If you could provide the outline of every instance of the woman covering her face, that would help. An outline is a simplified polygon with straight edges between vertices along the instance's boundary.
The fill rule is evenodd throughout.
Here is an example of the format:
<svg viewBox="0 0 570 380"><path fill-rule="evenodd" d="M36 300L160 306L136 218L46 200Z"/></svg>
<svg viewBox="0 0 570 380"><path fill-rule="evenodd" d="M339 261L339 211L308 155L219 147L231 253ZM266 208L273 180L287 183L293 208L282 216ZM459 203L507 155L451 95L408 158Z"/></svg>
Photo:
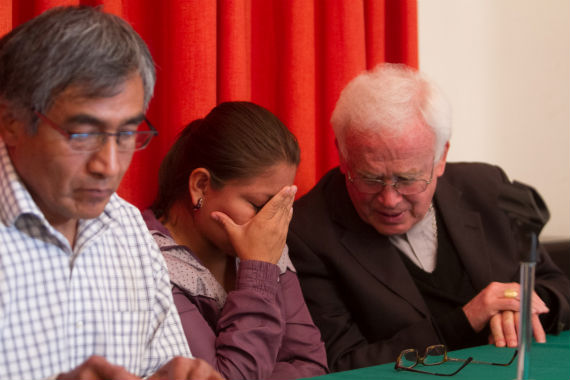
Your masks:
<svg viewBox="0 0 570 380"><path fill-rule="evenodd" d="M319 330L315 327L305 304L294 268L289 258L285 242L296 188L293 184L299 160L299 148L295 138L276 116L264 108L248 102L226 102L217 106L203 119L195 120L184 129L160 167L158 196L150 210L144 212L145 219L167 262L175 301L192 354L206 360L228 379L300 378L321 375L327 372L326 356Z"/></svg>

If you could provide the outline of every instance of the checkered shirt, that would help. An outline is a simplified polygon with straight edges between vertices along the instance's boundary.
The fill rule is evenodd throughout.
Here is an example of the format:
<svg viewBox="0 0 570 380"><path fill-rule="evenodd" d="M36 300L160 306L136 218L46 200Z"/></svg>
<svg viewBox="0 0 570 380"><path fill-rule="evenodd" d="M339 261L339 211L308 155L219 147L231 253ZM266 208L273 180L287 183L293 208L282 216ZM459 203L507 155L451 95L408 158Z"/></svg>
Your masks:
<svg viewBox="0 0 570 380"><path fill-rule="evenodd" d="M6 151L4 144L0 139L0 379L37 379L49 377L75 368L92 355L99 355L139 376L148 376L176 355L191 357L173 301L165 262L137 209L114 194L99 218L79 221L75 247L71 248L66 238L49 224L18 177Z"/></svg>

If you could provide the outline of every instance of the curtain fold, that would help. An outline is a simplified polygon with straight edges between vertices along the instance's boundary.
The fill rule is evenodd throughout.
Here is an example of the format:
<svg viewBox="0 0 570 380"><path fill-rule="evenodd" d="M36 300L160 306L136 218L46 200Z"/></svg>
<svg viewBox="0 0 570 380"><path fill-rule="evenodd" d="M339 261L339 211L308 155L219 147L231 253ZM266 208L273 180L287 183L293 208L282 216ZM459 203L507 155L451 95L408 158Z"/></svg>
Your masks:
<svg viewBox="0 0 570 380"><path fill-rule="evenodd" d="M276 114L298 138L301 149L301 162L296 179L300 196L308 191L326 171L339 164L329 119L339 94L346 83L360 72L382 62L401 62L417 68L417 0L171 0L160 2L151 0L0 0L0 34L4 34L21 23L54 6L76 4L98 6L127 20L148 44L157 66L157 85L147 116L160 132L147 149L136 153L119 190L119 194L140 208L146 208L155 197L157 176L160 162L182 128L193 119L203 116L219 102L234 100L249 100L264 106Z"/></svg>

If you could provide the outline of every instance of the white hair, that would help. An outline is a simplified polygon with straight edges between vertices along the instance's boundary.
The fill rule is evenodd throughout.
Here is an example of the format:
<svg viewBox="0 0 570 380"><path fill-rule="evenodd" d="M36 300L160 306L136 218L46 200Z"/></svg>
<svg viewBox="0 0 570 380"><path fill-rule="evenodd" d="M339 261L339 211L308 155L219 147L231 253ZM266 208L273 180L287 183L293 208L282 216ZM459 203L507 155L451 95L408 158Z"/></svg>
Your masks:
<svg viewBox="0 0 570 380"><path fill-rule="evenodd" d="M347 157L345 141L348 131L359 133L366 132L380 133L404 131L412 122L420 120L431 128L435 136L435 162L439 160L443 154L445 145L451 137L451 111L450 106L440 90L420 72L402 64L394 64L384 63L378 65L372 70L363 72L349 82L347 86L342 90L331 117L331 123L337 140L339 151L342 157Z"/></svg>

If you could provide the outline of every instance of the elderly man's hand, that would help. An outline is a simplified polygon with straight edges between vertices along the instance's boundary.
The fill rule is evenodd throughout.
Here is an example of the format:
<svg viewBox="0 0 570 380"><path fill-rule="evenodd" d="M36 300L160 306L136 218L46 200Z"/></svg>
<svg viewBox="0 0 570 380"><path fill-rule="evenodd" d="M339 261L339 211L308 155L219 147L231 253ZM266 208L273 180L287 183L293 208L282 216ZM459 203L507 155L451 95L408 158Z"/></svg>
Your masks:
<svg viewBox="0 0 570 380"><path fill-rule="evenodd" d="M209 364L203 360L196 358L192 359L183 357L175 357L161 368L148 379L153 380L171 379L182 380L199 379L207 380L223 380L224 378Z"/></svg>
<svg viewBox="0 0 570 380"><path fill-rule="evenodd" d="M503 311L493 316L489 323L491 332L489 336L489 343L497 346L498 347L518 347L519 327L519 312L507 311ZM531 317L533 336L538 343L542 343L546 342L546 335L539 318L539 314L533 313Z"/></svg>
<svg viewBox="0 0 570 380"><path fill-rule="evenodd" d="M120 366L109 363L104 357L98 356L91 356L82 364L69 372L60 374L57 378L59 380L103 380L114 379L129 380L140 379L140 378L130 373Z"/></svg>
<svg viewBox="0 0 570 380"><path fill-rule="evenodd" d="M481 331L490 321L492 317L502 312L507 311L518 312L520 307L520 299L518 296L520 293L520 285L517 283L504 283L492 282L462 308L473 329L477 332ZM546 313L550 310L535 292L533 292L532 301L532 313L537 315ZM510 316L506 315L505 317L509 325L514 324L508 321ZM515 296L507 296L509 293L516 294ZM495 325L496 327L498 323L496 320Z"/></svg>

